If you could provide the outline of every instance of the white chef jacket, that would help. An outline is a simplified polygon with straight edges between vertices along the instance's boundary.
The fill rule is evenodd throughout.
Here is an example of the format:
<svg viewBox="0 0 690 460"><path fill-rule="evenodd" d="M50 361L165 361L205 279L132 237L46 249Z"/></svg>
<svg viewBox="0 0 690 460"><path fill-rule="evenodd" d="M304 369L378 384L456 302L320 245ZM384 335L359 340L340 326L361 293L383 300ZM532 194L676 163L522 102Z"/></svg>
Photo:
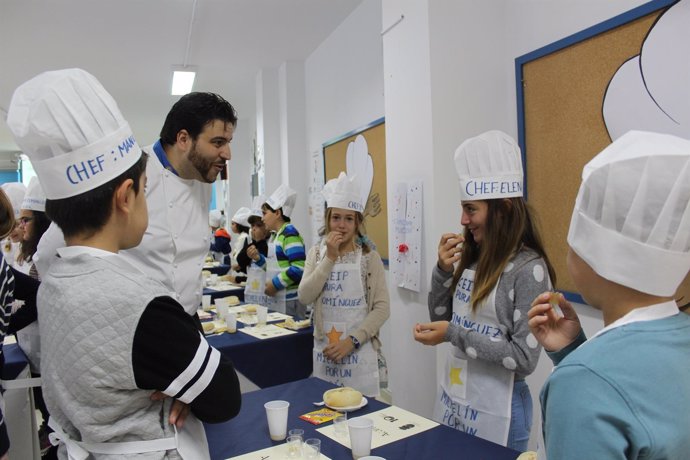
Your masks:
<svg viewBox="0 0 690 460"><path fill-rule="evenodd" d="M149 224L141 243L135 248L120 252L127 260L149 276L160 281L174 293L176 299L190 315L194 315L200 305L202 290L202 266L210 244L208 230L208 211L211 197L212 185L195 180L183 179L163 167L151 146L142 149L148 153L146 195L149 218Z"/></svg>

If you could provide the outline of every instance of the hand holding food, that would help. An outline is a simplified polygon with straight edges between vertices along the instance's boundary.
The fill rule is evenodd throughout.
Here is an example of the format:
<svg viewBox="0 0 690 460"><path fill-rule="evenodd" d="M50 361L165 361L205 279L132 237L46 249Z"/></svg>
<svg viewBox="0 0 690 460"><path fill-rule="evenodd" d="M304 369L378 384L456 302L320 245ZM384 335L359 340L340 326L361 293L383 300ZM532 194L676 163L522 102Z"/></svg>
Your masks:
<svg viewBox="0 0 690 460"><path fill-rule="evenodd" d="M326 240L326 246L327 250L326 253L327 257L333 261L336 260L340 253L340 246L343 240L343 236L341 232L332 231L327 234Z"/></svg>
<svg viewBox="0 0 690 460"><path fill-rule="evenodd" d="M528 323L531 331L539 343L542 344L547 351L558 351L571 343L578 335L582 329L580 323L579 319L572 306L560 293L544 292L535 298L528 313L529 322ZM551 302L556 302L562 312L562 316L556 312Z"/></svg>
<svg viewBox="0 0 690 460"><path fill-rule="evenodd" d="M460 260L462 252L462 244L464 241L464 237L460 234L450 233L446 233L441 236L438 248L438 265L443 271L452 272L454 263Z"/></svg>

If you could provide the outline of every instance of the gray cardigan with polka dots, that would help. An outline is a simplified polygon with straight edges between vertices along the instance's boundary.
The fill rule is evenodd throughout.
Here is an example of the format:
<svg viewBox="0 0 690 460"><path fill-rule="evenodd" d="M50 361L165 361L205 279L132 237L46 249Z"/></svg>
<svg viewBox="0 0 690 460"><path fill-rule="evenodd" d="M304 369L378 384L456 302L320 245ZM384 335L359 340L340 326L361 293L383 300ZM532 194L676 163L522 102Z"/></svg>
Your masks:
<svg viewBox="0 0 690 460"><path fill-rule="evenodd" d="M531 333L528 326L528 312L532 302L537 295L551 289L551 283L546 266L542 258L531 249L523 248L511 259L499 280L496 295L496 310L498 319L506 340L492 341L490 336L450 323L445 338L454 345L465 350L469 347L475 348L477 358L500 364L516 372L516 380L523 379L536 368L541 351L541 347ZM452 273L445 272L437 266L433 269L431 291L427 299L431 321L444 320L450 321L452 313L452 302L455 286L449 286L452 282Z"/></svg>

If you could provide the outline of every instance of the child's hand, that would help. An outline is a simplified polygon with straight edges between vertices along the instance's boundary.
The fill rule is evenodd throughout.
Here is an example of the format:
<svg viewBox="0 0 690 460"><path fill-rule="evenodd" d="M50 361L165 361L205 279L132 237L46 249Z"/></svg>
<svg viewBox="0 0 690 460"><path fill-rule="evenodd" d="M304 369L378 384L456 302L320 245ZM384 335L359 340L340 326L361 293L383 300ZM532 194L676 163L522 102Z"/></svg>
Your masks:
<svg viewBox="0 0 690 460"><path fill-rule="evenodd" d="M454 263L460 260L462 252L462 248L461 243L464 243L464 237L460 234L450 233L446 233L441 236L438 248L438 265L443 271L452 272Z"/></svg>
<svg viewBox="0 0 690 460"><path fill-rule="evenodd" d="M335 343L326 345L323 350L324 355L329 359L335 361L347 357L354 349L354 345L352 341L348 336L344 339L340 340Z"/></svg>
<svg viewBox="0 0 690 460"><path fill-rule="evenodd" d="M274 297L277 293L278 292L273 283L271 278L271 280L266 281L265 288L265 294L271 297Z"/></svg>
<svg viewBox="0 0 690 460"><path fill-rule="evenodd" d="M562 294L558 293L558 304L564 316L560 317L554 310L552 306L549 302L552 292L544 292L535 298L528 313L529 322L528 323L531 331L539 343L548 351L558 351L571 343L578 335L582 328L578 317L570 303L566 301Z"/></svg>
<svg viewBox="0 0 690 460"><path fill-rule="evenodd" d="M413 331L414 340L426 345L436 345L445 341L445 336L449 322L447 321L437 321L429 323L417 323Z"/></svg>
<svg viewBox="0 0 690 460"><path fill-rule="evenodd" d="M334 231L328 233L326 240L326 253L327 257L333 261L335 261L339 255L341 249L339 249L343 239L342 233Z"/></svg>
<svg viewBox="0 0 690 460"><path fill-rule="evenodd" d="M173 400L168 421L171 425L175 425L180 430L183 426L185 421L191 410L190 406L178 400ZM151 401L161 401L169 397L161 391L155 390L150 396Z"/></svg>

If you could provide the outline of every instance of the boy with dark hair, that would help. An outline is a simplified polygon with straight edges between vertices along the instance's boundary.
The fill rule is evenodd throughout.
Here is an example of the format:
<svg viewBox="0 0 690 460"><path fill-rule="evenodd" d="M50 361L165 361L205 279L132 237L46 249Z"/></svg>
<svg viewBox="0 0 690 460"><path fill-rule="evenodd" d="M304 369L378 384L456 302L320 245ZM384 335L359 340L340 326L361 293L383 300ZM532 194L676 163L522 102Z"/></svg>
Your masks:
<svg viewBox="0 0 690 460"><path fill-rule="evenodd" d="M145 193L147 156L141 151L113 99L93 76L79 69L43 73L19 87L13 96L7 122L22 150L30 157L47 196L46 211L64 232L67 247L58 249L59 257L45 276L38 294L38 313L43 352L42 369L44 393L51 416L50 425L59 439L61 457L133 457L147 452L147 458L208 458L208 448L201 420L212 423L228 420L238 414L241 401L239 385L232 363L207 344L196 323L172 297L169 288L145 276L117 252L138 246L149 223Z"/></svg>

